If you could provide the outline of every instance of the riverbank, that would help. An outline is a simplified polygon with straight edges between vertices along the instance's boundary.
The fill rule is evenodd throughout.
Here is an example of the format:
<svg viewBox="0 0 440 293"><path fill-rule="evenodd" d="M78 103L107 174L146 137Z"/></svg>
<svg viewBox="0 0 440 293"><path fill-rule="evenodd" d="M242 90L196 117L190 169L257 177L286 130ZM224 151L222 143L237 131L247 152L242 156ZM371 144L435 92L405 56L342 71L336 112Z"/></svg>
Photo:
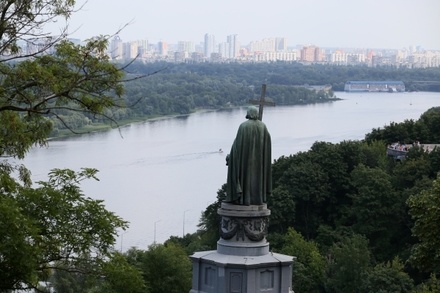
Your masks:
<svg viewBox="0 0 440 293"><path fill-rule="evenodd" d="M77 135L90 134L90 133L106 131L126 126L135 123L158 120L163 119L167 119L187 116L194 113L219 111L227 109L231 109L238 108L246 106L227 106L214 109L209 109L203 108L197 109L188 114L180 114L158 115L153 115L141 117L136 117L128 119L124 119L116 121L109 121L108 119L109 123L96 123L90 124L80 128L71 130L67 129L59 130L55 133L50 136L49 140L55 140L70 137ZM328 103L343 100L335 95L328 99L323 100L312 103L299 103L294 105L302 105L313 104Z"/></svg>
<svg viewBox="0 0 440 293"><path fill-rule="evenodd" d="M101 132L122 127L136 123L166 119L188 116L194 113L205 112L209 112L222 110L228 108L221 108L217 109L199 109L188 114L180 114L160 115L156 115L141 117L137 117L129 119L124 119L116 121L109 121L109 123L93 123L77 129L69 130L68 129L58 130L56 134L52 134L49 138L49 140L56 140L74 136L88 134L96 132Z"/></svg>

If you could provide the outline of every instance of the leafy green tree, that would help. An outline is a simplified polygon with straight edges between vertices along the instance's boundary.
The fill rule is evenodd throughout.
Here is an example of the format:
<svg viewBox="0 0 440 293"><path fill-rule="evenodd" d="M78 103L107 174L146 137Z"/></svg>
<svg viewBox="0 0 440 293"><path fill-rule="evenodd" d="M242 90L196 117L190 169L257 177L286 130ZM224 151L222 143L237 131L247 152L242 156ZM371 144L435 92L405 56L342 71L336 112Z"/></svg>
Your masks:
<svg viewBox="0 0 440 293"><path fill-rule="evenodd" d="M421 142L426 143L439 143L440 141L440 131L438 125L440 125L440 107L435 107L430 109L421 115L419 122L426 127L428 134L429 132L429 137L425 140L421 140Z"/></svg>
<svg viewBox="0 0 440 293"><path fill-rule="evenodd" d="M57 111L63 110L72 113L89 113L93 115L104 115L104 109L121 105L120 96L124 90L122 85L123 71L110 62L106 53L107 37L90 38L85 46L76 45L66 40L67 35L63 30L58 38L44 32L44 26L60 17L69 17L73 11L75 0L61 0L13 1L9 0L0 2L0 122L3 130L0 134L0 156L8 155L22 158L32 144L44 144L52 128L52 124L48 117L52 117L64 121ZM18 45L22 42L35 49L34 51L23 51Z"/></svg>
<svg viewBox="0 0 440 293"><path fill-rule="evenodd" d="M114 251L110 260L101 264L102 275L98 278L94 275L90 275L79 272L75 266L68 265L65 263L57 265L61 268L53 272L49 280L49 288L53 289L57 292L70 293L82 292L93 293L107 292L112 293L121 293L125 292L130 293L145 293L146 291L143 278L140 271L128 262L126 256ZM84 266L88 266L88 263L84 263Z"/></svg>
<svg viewBox="0 0 440 293"><path fill-rule="evenodd" d="M280 252L297 257L292 266L292 270L293 288L295 292L321 292L324 286L324 277L326 266L325 258L321 255L315 242L311 241L307 241L297 232L294 229L290 228L284 237L284 245Z"/></svg>
<svg viewBox="0 0 440 293"><path fill-rule="evenodd" d="M353 203L350 210L351 218L355 220L352 226L354 232L366 236L369 240L370 247L376 258L381 261L387 260L393 257L397 249L391 245L399 243L397 238L403 236L399 234L402 225L401 221L405 218L406 208L405 202L406 198L402 198L401 194L394 190L391 181L391 176L381 169L377 168L369 168L361 164L351 172L352 179L351 181L355 189L352 195Z"/></svg>
<svg viewBox="0 0 440 293"><path fill-rule="evenodd" d="M102 264L111 258L117 230L127 228L127 223L113 213L106 210L102 201L85 197L78 184L84 179L95 178L96 170L92 169L84 169L78 173L68 170L53 170L49 175L48 182L38 182L39 186L34 188L29 185L22 184L5 172L0 172L0 257L0 290L9 290L23 288L36 288L40 280L47 280L53 270L65 269L65 263L72 270L83 274L100 276Z"/></svg>
<svg viewBox="0 0 440 293"><path fill-rule="evenodd" d="M319 225L320 217L324 202L330 195L330 186L328 174L323 169L321 165L309 159L314 154L308 153L302 153L289 160L286 165L281 158L276 164L282 164L283 171L279 170L278 166L273 168L278 169L275 173L281 175L275 180L273 197L269 198L269 206L274 208L274 221L273 228L277 231L283 232L294 223L296 229L300 232L308 239L313 238Z"/></svg>
<svg viewBox="0 0 440 293"><path fill-rule="evenodd" d="M274 188L270 197L269 196L268 205L271 209L270 224L269 233L278 231L284 234L288 227L294 226L295 220L296 207L294 197L292 193L288 189L288 187L283 185L284 186L278 186Z"/></svg>
<svg viewBox="0 0 440 293"><path fill-rule="evenodd" d="M171 242L165 245L157 244L149 246L148 250L144 251L133 248L126 253L130 264L134 265L141 270L149 293L171 293L190 292L192 276L191 271L191 263L185 251L181 246Z"/></svg>
<svg viewBox="0 0 440 293"><path fill-rule="evenodd" d="M127 258L123 255L119 253L115 252L110 260L104 263L102 270L105 277L98 284L98 289L94 292L101 293L143 293L147 292L143 277L140 270L129 264Z"/></svg>
<svg viewBox="0 0 440 293"><path fill-rule="evenodd" d="M410 277L404 270L404 266L398 258L396 258L389 262L379 264L364 274L362 284L359 292L366 293L374 292L377 293L408 293L412 292L413 286L413 281Z"/></svg>
<svg viewBox="0 0 440 293"><path fill-rule="evenodd" d="M0 61L0 120L5 130L0 135L0 155L10 155L22 158L32 144L44 144L52 129L52 122L47 117L53 117L58 119L67 126L68 121L63 121L63 116L58 114L58 110L67 110L72 113L77 112L89 113L93 115L105 115L105 109L112 107L122 106L122 101L117 97L122 94L122 87L121 80L123 73L108 61L108 57L105 53L107 42L104 38L91 39L85 47L63 41L55 45L55 52L50 55L35 56L35 57L13 65Z"/></svg>
<svg viewBox="0 0 440 293"><path fill-rule="evenodd" d="M368 240L363 236L355 234L353 236L344 238L341 242L335 243L330 250L330 253L328 257L329 261L326 283L327 292L350 293L360 292L360 288L363 282L363 276L370 268L370 252L368 248Z"/></svg>
<svg viewBox="0 0 440 293"><path fill-rule="evenodd" d="M414 265L426 272L440 273L440 213L440 186L439 175L437 178L433 183L431 188L423 190L419 194L411 196L407 202L409 208L409 212L414 221L414 225L412 229L413 235L420 241L414 245L410 259Z"/></svg>
<svg viewBox="0 0 440 293"><path fill-rule="evenodd" d="M422 284L418 285L414 291L414 293L435 293L440 292L440 281L436 276L435 274L431 274L430 278Z"/></svg>
<svg viewBox="0 0 440 293"><path fill-rule="evenodd" d="M393 170L393 179L396 189L401 190L413 188L417 183L425 178L430 178L432 173L431 170L431 164L429 160L429 157L424 155L417 158L409 158L404 160L401 164L397 164Z"/></svg>
<svg viewBox="0 0 440 293"><path fill-rule="evenodd" d="M107 37L90 38L85 45L76 45L66 40L67 35L65 29L56 37L45 32L45 25L63 17L68 18L74 10L75 0L25 0L21 1L8 0L0 2L0 126L0 157L23 158L31 146L45 144L53 128L52 117L68 127L67 122L77 125L84 120L76 114L68 118L65 113L104 116L112 120L106 113L109 108L121 106L123 70L110 62L106 53ZM117 256L113 254L113 246L118 230L127 228L127 223L106 209L102 201L89 198L84 195L79 186L82 179L95 178L96 170L88 168L78 172L70 170L52 170L47 181L32 185L29 171L23 166L12 165L6 161L1 161L0 169L0 291L24 288L37 288L39 281L47 280L56 270L66 270L97 278L104 276L104 268L117 263ZM20 47L21 42L34 49L24 51Z"/></svg>

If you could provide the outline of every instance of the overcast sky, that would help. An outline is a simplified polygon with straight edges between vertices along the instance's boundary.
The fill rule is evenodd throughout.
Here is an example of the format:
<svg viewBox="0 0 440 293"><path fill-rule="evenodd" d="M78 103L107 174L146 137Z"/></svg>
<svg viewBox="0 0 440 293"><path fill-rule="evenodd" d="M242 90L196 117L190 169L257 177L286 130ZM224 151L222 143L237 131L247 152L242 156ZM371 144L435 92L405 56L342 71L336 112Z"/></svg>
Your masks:
<svg viewBox="0 0 440 293"><path fill-rule="evenodd" d="M69 29L72 33L71 37L83 39L98 35L112 35L129 22L119 35L123 41L146 39L152 43L162 40L172 44L181 41L192 41L197 44L202 41L206 33L213 34L218 42L225 42L227 35L237 34L242 46L252 41L273 37L286 37L289 47L301 44L313 44L321 47L360 48L389 48L398 49L411 46L420 46L425 49L440 50L440 0L274 0L120 0L77 0L78 7L84 4L81 10L73 14L69 22Z"/></svg>

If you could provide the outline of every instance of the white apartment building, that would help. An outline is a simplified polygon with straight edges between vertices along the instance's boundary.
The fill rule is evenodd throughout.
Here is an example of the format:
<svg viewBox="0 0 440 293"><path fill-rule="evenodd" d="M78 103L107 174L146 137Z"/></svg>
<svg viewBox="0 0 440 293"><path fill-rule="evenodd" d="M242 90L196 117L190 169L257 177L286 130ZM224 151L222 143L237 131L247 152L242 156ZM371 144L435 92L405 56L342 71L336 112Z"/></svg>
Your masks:
<svg viewBox="0 0 440 293"><path fill-rule="evenodd" d="M231 59L233 59L239 57L240 45L237 34L233 34L235 35L231 35L227 36L227 42L228 46L227 50L228 50L226 58Z"/></svg>
<svg viewBox="0 0 440 293"><path fill-rule="evenodd" d="M180 41L178 42L177 51L179 52L183 52L192 53L196 51L195 48L195 44L193 42L189 41Z"/></svg>
<svg viewBox="0 0 440 293"><path fill-rule="evenodd" d="M215 50L215 39L214 35L209 34L205 34L204 39L204 55L206 58L210 58L212 53L216 53L219 51Z"/></svg>
<svg viewBox="0 0 440 293"><path fill-rule="evenodd" d="M249 44L249 51L250 53L259 52L275 52L276 50L276 43L274 38L267 38L269 39L265 39L258 41L254 41Z"/></svg>
<svg viewBox="0 0 440 293"><path fill-rule="evenodd" d="M343 51L338 50L330 54L330 58L328 61L335 64L340 65L350 65L364 63L366 59L365 54L361 53L346 53Z"/></svg>
<svg viewBox="0 0 440 293"><path fill-rule="evenodd" d="M125 59L133 59L138 57L138 43L135 41L131 41L133 42L129 42L123 43L122 48L123 48L122 53L122 58Z"/></svg>
<svg viewBox="0 0 440 293"><path fill-rule="evenodd" d="M412 67L417 68L436 67L440 67L440 52L427 51L425 52L417 52L412 54L408 59L409 63L412 64Z"/></svg>
<svg viewBox="0 0 440 293"><path fill-rule="evenodd" d="M110 43L109 54L111 58L111 59L118 60L123 58L123 45L122 39L118 36L116 35L111 41Z"/></svg>
<svg viewBox="0 0 440 293"><path fill-rule="evenodd" d="M258 41L254 41L249 44L249 50L251 53L254 52L274 52L287 51L287 42L285 38L266 38Z"/></svg>
<svg viewBox="0 0 440 293"><path fill-rule="evenodd" d="M287 51L285 52L255 52L252 57L251 60L255 62L262 62L281 61L288 61L286 62L294 61L298 60L298 56L296 51Z"/></svg>

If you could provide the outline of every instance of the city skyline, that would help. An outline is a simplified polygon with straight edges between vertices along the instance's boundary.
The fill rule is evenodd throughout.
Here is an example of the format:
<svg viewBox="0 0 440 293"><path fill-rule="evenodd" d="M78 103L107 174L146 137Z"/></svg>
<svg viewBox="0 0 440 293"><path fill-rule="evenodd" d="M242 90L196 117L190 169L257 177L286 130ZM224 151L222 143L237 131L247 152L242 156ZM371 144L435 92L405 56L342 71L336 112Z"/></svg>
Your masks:
<svg viewBox="0 0 440 293"><path fill-rule="evenodd" d="M266 38L285 37L288 41L288 45L313 44L323 47L400 49L418 45L427 50L440 50L440 19L435 15L440 9L440 0L422 0L418 1L404 0L371 1L327 0L296 1L276 0L269 2L260 0L235 2L231 0L217 1L190 0L186 1L170 0L152 1L128 0L122 5L114 0L79 0L76 6L80 10L74 13L68 21L70 37L84 39L99 35L112 35L122 29L118 34L124 41L145 39L153 43L163 40L170 44L186 41L190 41L199 44L207 33L215 36L216 41L224 43L229 35L238 35L242 45ZM50 27L54 34L65 22L59 21Z"/></svg>

